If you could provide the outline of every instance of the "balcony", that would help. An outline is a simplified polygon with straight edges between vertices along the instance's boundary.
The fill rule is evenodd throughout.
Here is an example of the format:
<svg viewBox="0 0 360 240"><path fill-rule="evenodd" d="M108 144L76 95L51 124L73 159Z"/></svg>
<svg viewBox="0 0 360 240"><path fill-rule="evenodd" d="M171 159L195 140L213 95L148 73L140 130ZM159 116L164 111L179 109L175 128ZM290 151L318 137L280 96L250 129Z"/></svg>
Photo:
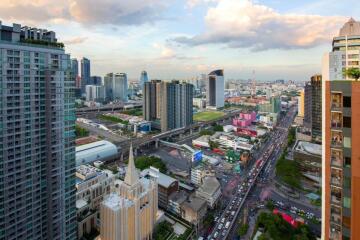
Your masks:
<svg viewBox="0 0 360 240"><path fill-rule="evenodd" d="M336 225L332 224L330 227L330 239L333 240L342 240L342 238L341 227L340 227Z"/></svg>
<svg viewBox="0 0 360 240"><path fill-rule="evenodd" d="M341 167L343 166L343 154L342 150L335 149L331 149L331 164L332 166Z"/></svg>
<svg viewBox="0 0 360 240"><path fill-rule="evenodd" d="M333 168L331 168L331 184L338 186L342 186L342 181L343 179L342 180L343 173L342 175L342 170Z"/></svg>
<svg viewBox="0 0 360 240"><path fill-rule="evenodd" d="M342 128L343 126L343 116L342 112L331 112L331 128Z"/></svg>
<svg viewBox="0 0 360 240"><path fill-rule="evenodd" d="M343 133L340 131L331 131L331 145L334 147L343 147Z"/></svg>
<svg viewBox="0 0 360 240"><path fill-rule="evenodd" d="M337 224L341 226L341 209L342 208L338 207L332 205L331 208L330 221L333 223Z"/></svg>
<svg viewBox="0 0 360 240"><path fill-rule="evenodd" d="M331 105L333 109L339 109L343 107L342 97L342 93L332 93L331 96Z"/></svg>
<svg viewBox="0 0 360 240"><path fill-rule="evenodd" d="M341 205L342 199L342 192L341 188L333 187L331 187L331 203L333 203L337 205Z"/></svg>

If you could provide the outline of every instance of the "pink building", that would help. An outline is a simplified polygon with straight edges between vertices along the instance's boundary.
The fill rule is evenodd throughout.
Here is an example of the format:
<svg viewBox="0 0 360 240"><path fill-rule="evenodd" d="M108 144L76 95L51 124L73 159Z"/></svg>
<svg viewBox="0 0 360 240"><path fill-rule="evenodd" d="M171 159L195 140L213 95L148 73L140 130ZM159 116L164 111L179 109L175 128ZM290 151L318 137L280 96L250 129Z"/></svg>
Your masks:
<svg viewBox="0 0 360 240"><path fill-rule="evenodd" d="M252 122L256 120L256 112L252 112L250 113L241 113L238 115L240 116L233 119L233 124L234 126L245 127L250 126Z"/></svg>

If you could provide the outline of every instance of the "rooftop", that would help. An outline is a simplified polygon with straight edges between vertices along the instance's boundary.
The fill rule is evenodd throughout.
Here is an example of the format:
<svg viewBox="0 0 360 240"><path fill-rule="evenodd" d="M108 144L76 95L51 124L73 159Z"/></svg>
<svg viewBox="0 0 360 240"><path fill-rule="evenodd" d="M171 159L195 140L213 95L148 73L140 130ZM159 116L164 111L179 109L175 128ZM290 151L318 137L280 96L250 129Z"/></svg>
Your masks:
<svg viewBox="0 0 360 240"><path fill-rule="evenodd" d="M76 165L78 166L96 161L105 159L109 157L115 156L118 154L117 147L109 141L101 140L102 141L97 141L92 143L86 144L79 146L76 147Z"/></svg>
<svg viewBox="0 0 360 240"><path fill-rule="evenodd" d="M350 18L348 22L346 22L340 30L339 32L339 36L350 36L359 35L360 37L360 22L356 21L352 18Z"/></svg>
<svg viewBox="0 0 360 240"><path fill-rule="evenodd" d="M295 147L295 150L301 152L314 155L320 155L321 157L322 151L322 145L312 143L304 141L298 141Z"/></svg>
<svg viewBox="0 0 360 240"><path fill-rule="evenodd" d="M209 195L213 195L220 188L220 184L218 180L214 177L208 176L210 177L206 177L203 181L203 184L199 187L198 191L204 192L205 193Z"/></svg>
<svg viewBox="0 0 360 240"><path fill-rule="evenodd" d="M166 188L170 187L173 183L177 182L177 180L167 175L160 172L156 171L152 168L147 168L149 169L145 169L141 172L141 176L143 177L147 176L156 177L157 179L158 184Z"/></svg>
<svg viewBox="0 0 360 240"><path fill-rule="evenodd" d="M203 208L203 207L207 205L206 201L200 198L196 197L190 197L188 200L183 203L183 207L186 207L191 209L196 212L197 212Z"/></svg>

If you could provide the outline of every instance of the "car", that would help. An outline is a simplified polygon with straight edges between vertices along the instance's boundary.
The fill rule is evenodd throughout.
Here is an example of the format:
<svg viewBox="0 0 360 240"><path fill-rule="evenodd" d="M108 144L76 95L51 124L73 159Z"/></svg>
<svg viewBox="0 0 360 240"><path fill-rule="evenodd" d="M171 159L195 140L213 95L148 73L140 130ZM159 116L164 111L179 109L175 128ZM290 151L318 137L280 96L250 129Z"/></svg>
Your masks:
<svg viewBox="0 0 360 240"><path fill-rule="evenodd" d="M222 234L223 237L226 236L226 231L223 231Z"/></svg>
<svg viewBox="0 0 360 240"><path fill-rule="evenodd" d="M223 223L219 224L218 229L219 230L221 230L223 228L223 224L221 224Z"/></svg>
<svg viewBox="0 0 360 240"><path fill-rule="evenodd" d="M216 231L214 234L214 238L218 238L217 237L219 233Z"/></svg>
<svg viewBox="0 0 360 240"><path fill-rule="evenodd" d="M221 219L221 223L224 223L225 221L225 217Z"/></svg>

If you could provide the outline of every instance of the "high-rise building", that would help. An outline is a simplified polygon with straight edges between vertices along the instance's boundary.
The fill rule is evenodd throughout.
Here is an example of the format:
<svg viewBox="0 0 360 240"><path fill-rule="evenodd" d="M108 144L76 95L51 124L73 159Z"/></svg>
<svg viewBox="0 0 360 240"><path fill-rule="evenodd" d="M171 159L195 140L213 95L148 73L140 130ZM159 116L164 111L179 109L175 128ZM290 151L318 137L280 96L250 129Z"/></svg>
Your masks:
<svg viewBox="0 0 360 240"><path fill-rule="evenodd" d="M193 123L193 111L192 107L193 95L194 88L192 84L185 83L181 83L178 81L174 81L170 82L161 82L161 95L162 93L161 102L161 114L160 112L161 120L161 131L165 131L178 128L187 126Z"/></svg>
<svg viewBox="0 0 360 240"><path fill-rule="evenodd" d="M66 54L62 43L58 43L54 32L15 24L11 26L5 26L0 23L0 80L2 87L1 95L0 162L0 238L9 240L16 239L76 239L77 233L75 198L75 123L74 96L75 78L72 73L70 56Z"/></svg>
<svg viewBox="0 0 360 240"><path fill-rule="evenodd" d="M102 84L102 78L99 76L91 76L90 79L90 83L88 84L94 85L98 85L98 86Z"/></svg>
<svg viewBox="0 0 360 240"><path fill-rule="evenodd" d="M225 88L224 81L224 75L223 70L216 70L208 74L206 88L206 93L207 107L212 108L220 108L224 107L224 86Z"/></svg>
<svg viewBox="0 0 360 240"><path fill-rule="evenodd" d="M323 107L322 116L324 121L322 123L323 128L322 135L323 142L322 179L322 237L326 240L348 239L355 240L360 239L360 229L358 224L360 216L360 149L358 150L360 143L360 129L357 125L360 121L360 83L343 73L345 70L351 68L359 68L360 42L360 23L351 18L341 29L338 36L333 38L332 47L332 52L324 55L323 62Z"/></svg>
<svg viewBox="0 0 360 240"><path fill-rule="evenodd" d="M140 79L140 83L139 81L140 85L140 88L143 89L145 83L149 81L147 72L146 71L142 71L141 74Z"/></svg>
<svg viewBox="0 0 360 240"><path fill-rule="evenodd" d="M310 81L305 83L304 92L304 126L308 128L311 128L312 123L311 118L312 120L312 89Z"/></svg>
<svg viewBox="0 0 360 240"><path fill-rule="evenodd" d="M152 80L149 82L145 82L144 86L143 95L143 116L145 120L149 121L153 121L157 119L160 119L161 107L161 91L160 93L161 87L161 80Z"/></svg>
<svg viewBox="0 0 360 240"><path fill-rule="evenodd" d="M72 58L71 61L71 66L72 72L76 79L77 76L79 76L79 71L78 60L76 58Z"/></svg>
<svg viewBox="0 0 360 240"><path fill-rule="evenodd" d="M321 142L322 130L322 114L321 116L322 108L322 76L320 75L315 75L311 77L310 85L311 83L311 115L312 113L311 120L311 128L312 136L313 140L317 142Z"/></svg>
<svg viewBox="0 0 360 240"><path fill-rule="evenodd" d="M193 111L192 106L194 88L192 84L184 83L180 83L179 81L165 82L158 80L153 80L144 84L144 89L143 113L145 120L151 121L160 120L161 130L164 131L187 126L193 123Z"/></svg>
<svg viewBox="0 0 360 240"><path fill-rule="evenodd" d="M106 99L109 101L116 101L114 100L125 102L128 100L128 88L127 77L126 73L108 73L104 78L104 82Z"/></svg>
<svg viewBox="0 0 360 240"><path fill-rule="evenodd" d="M91 77L90 79L91 73L90 64L90 60L84 57L81 60L81 89L82 93L85 93L85 86L91 84Z"/></svg>
<svg viewBox="0 0 360 240"><path fill-rule="evenodd" d="M303 88L300 92L300 96L298 98L298 116L300 117L304 117L304 103L305 105L304 100L304 91Z"/></svg>
<svg viewBox="0 0 360 240"><path fill-rule="evenodd" d="M105 99L105 87L103 86L91 85L87 85L86 88L86 101L88 101L103 102Z"/></svg>
<svg viewBox="0 0 360 240"><path fill-rule="evenodd" d="M118 180L115 181L115 192L107 196L101 204L100 211L101 226L100 229L100 240L135 240L152 239L152 234L156 219L158 208L158 190L157 177L156 173L148 178L139 178L137 170L135 167L132 151L132 147L130 146L129 161L124 181Z"/></svg>

